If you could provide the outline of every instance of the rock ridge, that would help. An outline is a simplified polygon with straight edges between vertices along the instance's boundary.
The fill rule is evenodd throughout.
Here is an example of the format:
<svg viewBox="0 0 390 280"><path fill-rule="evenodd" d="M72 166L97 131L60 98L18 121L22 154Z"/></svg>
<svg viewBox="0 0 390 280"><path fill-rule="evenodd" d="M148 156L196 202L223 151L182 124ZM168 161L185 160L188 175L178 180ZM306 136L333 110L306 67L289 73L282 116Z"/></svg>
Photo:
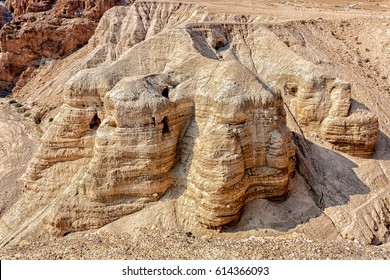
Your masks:
<svg viewBox="0 0 390 280"><path fill-rule="evenodd" d="M292 50L278 36L278 27L258 23L253 18L230 15L204 15L200 6L177 3L137 1L129 7L116 7L106 12L97 27L95 34L83 50L86 54L77 65L79 71L70 77L60 92L64 97L64 103L43 136L41 145L23 177L24 189L23 198L0 220L0 244L16 243L26 237L61 236L70 232L96 228L157 203L170 188L181 187L186 189L178 201L179 227L185 228L188 221L195 217L194 223L204 227L219 229L237 221L249 202L258 198L281 198L289 192L296 161L294 146L286 115L290 112L296 124L305 134L327 141L336 149L354 156L371 157L377 137L378 118L368 110L351 110L351 86L326 69L307 60ZM222 19L226 22L208 22L212 17Z"/></svg>

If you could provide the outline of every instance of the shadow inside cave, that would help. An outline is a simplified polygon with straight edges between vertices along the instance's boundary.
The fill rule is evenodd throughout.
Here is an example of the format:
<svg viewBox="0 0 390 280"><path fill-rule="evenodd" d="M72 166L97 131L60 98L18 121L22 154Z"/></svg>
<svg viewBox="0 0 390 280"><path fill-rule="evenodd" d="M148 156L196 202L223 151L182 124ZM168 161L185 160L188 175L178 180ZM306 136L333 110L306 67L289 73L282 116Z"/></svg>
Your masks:
<svg viewBox="0 0 390 280"><path fill-rule="evenodd" d="M248 203L245 207L241 219L235 224L226 230L226 232L240 232L244 231L268 229L286 232L321 215L325 208L347 204L351 196L370 193L370 189L359 179L354 170L358 165L337 152L318 145L306 139L301 135L297 133L293 133L294 137L294 141L297 148L297 162L295 175L290 182L290 192L285 201L272 201L264 199L257 199Z"/></svg>

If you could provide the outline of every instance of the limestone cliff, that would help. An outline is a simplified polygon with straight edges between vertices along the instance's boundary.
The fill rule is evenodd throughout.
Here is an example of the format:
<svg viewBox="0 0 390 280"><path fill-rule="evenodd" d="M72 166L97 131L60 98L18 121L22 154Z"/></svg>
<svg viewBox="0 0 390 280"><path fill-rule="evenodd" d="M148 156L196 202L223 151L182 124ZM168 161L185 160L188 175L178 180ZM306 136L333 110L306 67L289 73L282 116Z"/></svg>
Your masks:
<svg viewBox="0 0 390 280"><path fill-rule="evenodd" d="M117 219L156 204L168 190L177 187L186 189L174 206L177 226L185 229L189 222L210 228L221 228L239 220L248 205L257 198L279 199L291 191L296 159L296 150L288 124L296 133L294 139L298 146L299 172L308 172L294 181L302 180L301 187L313 188L315 197L320 177L313 168L315 156L305 137L323 139L323 144L354 156L370 157L377 139L378 118L367 110L351 110L351 85L341 80L329 70L306 59L290 48L279 36L281 26L259 23L260 19L226 14L205 13L199 5L138 1L129 7L116 7L106 12L87 46L73 55L79 60L72 64L64 64L63 73L51 79L49 89L64 97L64 102L42 138L42 143L23 178L24 192L22 197L0 221L0 244L15 243L22 239L65 234L71 232L100 227ZM354 226L363 221L357 218L345 229L345 224L339 223L345 236L357 236ZM71 17L73 8L69 8L65 14ZM301 148L300 136L306 144L306 148ZM320 200L314 207L325 207ZM329 185L329 194L334 190ZM20 11L29 9L23 6Z"/></svg>
<svg viewBox="0 0 390 280"><path fill-rule="evenodd" d="M185 19L178 16L194 9L192 5L172 4L138 3L129 8L120 24L134 26L136 30L126 29L117 46L127 41L128 51L123 47L114 62L80 72L69 80L65 88L65 104L42 139L43 143L25 175L25 199L43 201L42 196L52 200L48 209L38 201L30 206L41 211L31 211L23 224L35 229L37 235L42 235L46 231L57 234L97 227L144 207L148 203L159 199L172 185L189 186L188 197L196 203L199 222L211 227L218 227L238 218L244 205L253 198L280 196L288 192L288 182L295 165L294 150L286 124L282 98L279 93L271 90L259 78L237 61L219 61L208 57L213 50L204 47L203 42L195 38L191 26L184 28L175 26ZM101 49L104 45L96 41L108 42L105 36L94 37L90 43ZM3 224L16 225L15 218L11 213L3 218ZM197 130L195 139L184 143L183 138L192 137L193 130ZM63 169L68 175L57 177L58 168ZM15 235L8 230L9 235L2 242L7 242ZM111 11L111 15L125 10L126 7ZM103 18L99 31L107 24ZM144 51L146 45L154 49L149 52ZM141 24L148 17L150 25ZM113 45L104 49L108 53ZM203 48L207 56L198 51ZM102 53L93 51L97 57ZM172 19L167 22L164 17ZM18 203L15 208L23 206Z"/></svg>

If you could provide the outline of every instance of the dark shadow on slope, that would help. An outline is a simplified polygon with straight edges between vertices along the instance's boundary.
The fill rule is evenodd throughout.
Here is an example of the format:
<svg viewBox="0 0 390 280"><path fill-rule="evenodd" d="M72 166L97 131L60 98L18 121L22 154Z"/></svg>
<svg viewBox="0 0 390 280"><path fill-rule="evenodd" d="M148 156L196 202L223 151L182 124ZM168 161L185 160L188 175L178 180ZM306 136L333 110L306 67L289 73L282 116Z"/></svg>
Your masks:
<svg viewBox="0 0 390 280"><path fill-rule="evenodd" d="M375 147L374 151L373 158L379 160L390 160L390 139L383 131L379 130L378 133L378 138Z"/></svg>
<svg viewBox="0 0 390 280"><path fill-rule="evenodd" d="M187 178L192 164L192 160L194 155L194 150L195 142L199 135L199 128L194 115L188 119L187 123L184 127L183 131L181 132L180 137L178 142L177 151L175 159L176 163L171 171L171 175L174 179L174 186L182 186L186 185Z"/></svg>
<svg viewBox="0 0 390 280"><path fill-rule="evenodd" d="M300 134L294 133L294 139L297 149L297 158L296 173L295 177L291 179L290 186L290 191L286 200L282 201L271 201L264 199L259 199L251 202L246 205L240 221L227 230L229 232L268 229L286 232L298 226L307 222L311 219L320 216L325 208L340 205L344 205L348 203L351 196L369 193L370 189L358 178L354 170L357 166L354 162L331 150L320 146L303 138Z"/></svg>
<svg viewBox="0 0 390 280"><path fill-rule="evenodd" d="M294 141L297 147L297 156L298 160L296 168L297 172L303 176L313 195L318 207L322 209L329 207L348 203L350 196L361 194L367 194L369 189L357 176L353 168L359 167L353 162L336 152L320 146L302 138L302 136L294 133Z"/></svg>
<svg viewBox="0 0 390 280"><path fill-rule="evenodd" d="M354 99L351 99L351 104L350 113L356 112L358 110L365 110L370 111L370 109L365 105L359 102Z"/></svg>

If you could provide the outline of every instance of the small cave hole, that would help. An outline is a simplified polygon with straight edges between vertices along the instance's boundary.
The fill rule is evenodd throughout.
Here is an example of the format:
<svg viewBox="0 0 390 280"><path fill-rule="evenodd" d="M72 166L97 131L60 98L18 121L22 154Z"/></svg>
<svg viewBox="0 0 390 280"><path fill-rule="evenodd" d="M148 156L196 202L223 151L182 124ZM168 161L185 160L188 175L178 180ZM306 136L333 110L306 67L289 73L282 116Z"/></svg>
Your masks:
<svg viewBox="0 0 390 280"><path fill-rule="evenodd" d="M295 96L296 96L296 95L298 91L298 86L294 84L286 84L284 90L285 88L285 92L290 95Z"/></svg>
<svg viewBox="0 0 390 280"><path fill-rule="evenodd" d="M298 89L295 85L294 87L290 88L290 94L294 96L296 96L297 91L298 93Z"/></svg>
<svg viewBox="0 0 390 280"><path fill-rule="evenodd" d="M101 121L97 114L95 114L91 121L89 125L90 129L92 129L96 130L99 126L101 123Z"/></svg>
<svg viewBox="0 0 390 280"><path fill-rule="evenodd" d="M225 45L224 42L222 40L218 40L216 43L215 48L215 50L219 50L221 48L225 47L226 43Z"/></svg>
<svg viewBox="0 0 390 280"><path fill-rule="evenodd" d="M169 88L167 87L165 88L164 88L162 92L162 96L163 96L168 99L169 99Z"/></svg>
<svg viewBox="0 0 390 280"><path fill-rule="evenodd" d="M169 130L168 121L167 117L164 117L162 121L163 126L162 130L163 134L169 133Z"/></svg>

